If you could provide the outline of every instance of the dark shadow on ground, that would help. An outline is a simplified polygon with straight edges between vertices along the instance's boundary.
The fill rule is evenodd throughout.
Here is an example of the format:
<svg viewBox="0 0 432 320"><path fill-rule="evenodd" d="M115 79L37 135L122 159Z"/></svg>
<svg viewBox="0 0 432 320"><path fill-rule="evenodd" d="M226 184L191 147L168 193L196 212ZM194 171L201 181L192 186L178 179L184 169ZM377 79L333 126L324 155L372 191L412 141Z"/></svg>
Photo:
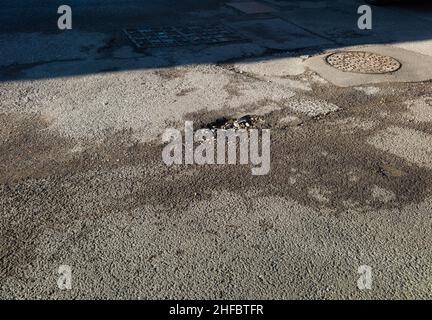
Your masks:
<svg viewBox="0 0 432 320"><path fill-rule="evenodd" d="M267 12L247 14L226 4L231 0L162 0L158 1L142 0L71 0L67 2L73 8L73 30L61 31L57 28L57 9L64 1L44 1L28 0L19 2L6 0L0 10L0 17L3 22L0 37L1 46L0 81L50 78L108 72L204 63L214 63L256 56L272 58L271 53L293 51L299 54L305 52L309 54L319 53L326 49L339 48L352 45L371 44L414 43L432 39L432 5L430 1L403 2L382 7L373 7L373 30L361 30L357 27L358 7L365 3L361 0L344 1L316 0L276 0L258 1L272 9ZM222 25L232 30L243 39L237 42L209 45L201 44L163 48L137 48L124 34L123 29L131 28L179 26L195 26L199 28Z"/></svg>

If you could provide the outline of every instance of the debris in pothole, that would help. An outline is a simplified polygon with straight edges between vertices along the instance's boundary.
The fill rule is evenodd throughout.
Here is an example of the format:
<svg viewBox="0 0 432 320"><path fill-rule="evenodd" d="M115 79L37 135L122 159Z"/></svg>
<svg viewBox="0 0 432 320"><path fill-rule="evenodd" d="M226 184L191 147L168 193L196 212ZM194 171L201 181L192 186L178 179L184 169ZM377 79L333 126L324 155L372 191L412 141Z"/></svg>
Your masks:
<svg viewBox="0 0 432 320"><path fill-rule="evenodd" d="M208 124L207 127L207 128L212 130L217 129L225 129L229 124L230 120L224 117L222 117L215 120L215 121Z"/></svg>
<svg viewBox="0 0 432 320"><path fill-rule="evenodd" d="M242 127L242 126L246 127L250 127L252 123L252 119L250 115L246 115L241 117L235 121L234 120L234 125L237 129L237 127Z"/></svg>
<svg viewBox="0 0 432 320"><path fill-rule="evenodd" d="M223 129L227 130L230 129L241 129L256 128L265 121L262 118L257 116L246 115L235 119L230 119L223 117L216 119L215 121L208 124L207 127L212 130Z"/></svg>

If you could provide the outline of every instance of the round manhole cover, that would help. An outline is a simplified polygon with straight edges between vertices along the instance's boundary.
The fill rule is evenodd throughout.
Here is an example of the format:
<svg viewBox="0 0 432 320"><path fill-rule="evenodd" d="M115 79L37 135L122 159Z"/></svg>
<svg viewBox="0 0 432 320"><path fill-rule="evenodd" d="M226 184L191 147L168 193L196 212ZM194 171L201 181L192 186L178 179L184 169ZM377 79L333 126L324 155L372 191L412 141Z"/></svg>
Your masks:
<svg viewBox="0 0 432 320"><path fill-rule="evenodd" d="M401 67L401 63L397 60L391 57L369 52L355 51L347 51L343 52L338 52L327 56L326 61L335 68L345 72L349 72L369 74L382 74L397 71Z"/></svg>

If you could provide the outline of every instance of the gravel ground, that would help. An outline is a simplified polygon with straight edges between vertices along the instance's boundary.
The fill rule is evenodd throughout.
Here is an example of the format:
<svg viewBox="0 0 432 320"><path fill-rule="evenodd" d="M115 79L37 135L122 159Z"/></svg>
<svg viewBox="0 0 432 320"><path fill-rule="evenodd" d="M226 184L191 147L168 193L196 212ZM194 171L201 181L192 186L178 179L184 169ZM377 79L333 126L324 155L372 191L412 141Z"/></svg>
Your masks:
<svg viewBox="0 0 432 320"><path fill-rule="evenodd" d="M159 298L200 299L364 299L431 298L432 186L432 82L391 82L339 87L305 66L308 59L330 49L326 46L293 50L269 48L258 42L170 50L136 51L118 32L78 30L52 38L46 32L22 33L16 25L18 32L0 35L7 45L0 66L0 298L51 299L99 298L106 299L155 299ZM182 165L167 167L162 161L161 134L169 127L182 128L187 120L194 121L195 128L201 128L220 117L238 117L246 114L259 115L263 128L271 129L271 172L264 176L251 176L250 165ZM363 291L357 288L358 268L362 265L371 266L373 274L372 289ZM58 267L67 264L72 268L72 290L58 290ZM206 10L190 9L190 16L218 17L228 11L211 0ZM59 48L70 39L77 48L50 51L44 56L42 43L48 38ZM229 10L230 19L242 17Z"/></svg>

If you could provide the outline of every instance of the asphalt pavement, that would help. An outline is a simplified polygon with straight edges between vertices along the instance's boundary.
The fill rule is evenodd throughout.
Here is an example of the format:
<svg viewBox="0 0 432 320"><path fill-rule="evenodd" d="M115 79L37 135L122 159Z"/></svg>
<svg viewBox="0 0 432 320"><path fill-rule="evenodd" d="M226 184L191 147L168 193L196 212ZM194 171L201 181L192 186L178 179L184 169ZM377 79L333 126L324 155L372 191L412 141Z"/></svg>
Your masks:
<svg viewBox="0 0 432 320"><path fill-rule="evenodd" d="M167 299L395 299L432 297L431 211L432 155L432 5L420 2L372 8L373 30L358 30L358 9L363 1L295 1L271 0L245 5L252 13L240 9L248 2L215 0L159 1L68 1L72 11L72 30L57 29L57 8L63 1L29 1L4 1L0 11L0 191L0 298L42 299ZM259 129L271 129L271 170L268 175L252 176L250 165L179 165L168 167L162 160L162 134L169 128L183 129L186 121L193 121L195 129L204 128L221 117L233 119L250 114L260 120ZM165 33L173 27L200 30L221 27L239 39L214 43L196 41L182 46L136 47L124 30L158 30ZM70 266L72 280L70 290L59 287L59 266ZM359 288L359 266L369 266L373 278L370 288ZM346 71L329 66L326 56L344 52L343 67L353 69ZM387 73L362 73L372 60L371 67L381 68L383 60L398 67ZM345 64L358 51L376 55L361 55Z"/></svg>

